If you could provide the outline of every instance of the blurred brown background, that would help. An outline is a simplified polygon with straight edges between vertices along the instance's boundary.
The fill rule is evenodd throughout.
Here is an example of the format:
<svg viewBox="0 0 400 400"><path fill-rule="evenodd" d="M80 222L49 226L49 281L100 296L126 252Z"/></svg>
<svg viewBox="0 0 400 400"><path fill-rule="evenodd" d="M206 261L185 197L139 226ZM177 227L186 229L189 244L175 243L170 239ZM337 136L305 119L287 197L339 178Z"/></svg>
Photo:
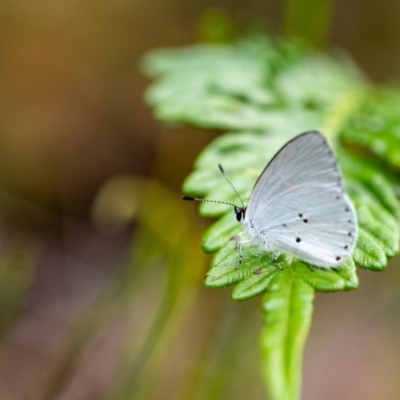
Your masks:
<svg viewBox="0 0 400 400"><path fill-rule="evenodd" d="M1 399L44 398L83 400L106 398L114 370L123 328L118 323L107 331L76 368L68 371L68 379L56 390L26 397L26 392L42 374L69 323L84 310L109 283L124 259L132 239L132 231L127 228L114 235L103 235L91 223L90 212L96 193L112 177L131 173L156 179L177 193L197 154L214 134L179 130L167 131L152 119L151 110L144 104L143 94L148 82L139 70L140 57L152 48L190 44L199 39L199 19L210 6L223 8L240 27L254 21L275 33L281 33L286 3L282 1L250 1L116 0L63 0L2 0L0 4L0 206L3 224L0 237L5 253L10 246L26 245L25 234L37 260L28 274L22 308L15 317L5 320L2 340ZM306 353L304 398L308 400L400 399L400 389L397 377L400 366L400 348L398 341L400 295L399 290L400 276L394 263L384 274L360 271L360 291L317 296L315 318ZM375 82L397 81L400 74L400 1L338 0L334 4L330 45L345 48ZM223 318L220 339L223 353L233 351L223 345L232 329L238 329L231 320L233 312L250 327L244 337L254 353L250 361L237 359L239 376L246 362L254 369L254 399L264 399L256 352L261 320L259 298L243 304L231 304L228 291L202 290L200 276L197 281L198 311L211 324L214 319ZM209 337L188 317L185 327L188 331L174 347L162 373L158 372L160 392L132 397L129 389L121 398L185 399L176 387L201 351L199 336ZM169 364L176 369L175 382ZM148 285L149 297L156 288ZM146 319L138 310L135 318ZM198 246L193 254L202 257Z"/></svg>
<svg viewBox="0 0 400 400"><path fill-rule="evenodd" d="M190 44L198 39L198 23L202 14L212 6L224 9L239 25L254 20L277 34L282 30L285 2L276 0L263 2L253 1L185 2L125 0L109 1L20 1L2 0L0 7L0 101L1 113L0 182L5 189L51 208L74 214L84 215L95 191L106 178L118 172L134 171L143 174L149 174L156 141L161 129L153 119L142 98L146 83L138 68L138 63L143 53L152 48ZM398 19L400 4L393 0L378 1L335 1L333 13L331 44L341 46L349 51L362 68L375 80L384 81L396 77L400 66L400 25Z"/></svg>

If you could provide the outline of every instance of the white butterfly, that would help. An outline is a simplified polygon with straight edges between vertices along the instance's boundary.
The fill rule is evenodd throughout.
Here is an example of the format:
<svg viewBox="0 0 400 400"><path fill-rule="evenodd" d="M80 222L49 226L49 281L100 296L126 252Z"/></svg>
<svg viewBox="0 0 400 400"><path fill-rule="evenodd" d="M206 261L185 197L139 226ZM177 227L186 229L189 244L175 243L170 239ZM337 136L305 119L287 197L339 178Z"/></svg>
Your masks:
<svg viewBox="0 0 400 400"><path fill-rule="evenodd" d="M344 191L343 180L335 157L324 137L318 131L311 131L302 134L287 142L275 155L258 178L249 199L248 205L240 207L234 205L237 220L243 224L245 232L232 238L238 244L241 264L241 247L243 243L252 241L264 245L267 250L292 255L300 260L319 267L332 268L339 266L351 255L357 241L357 217L353 204ZM188 200L207 201L203 199L184 197ZM230 184L221 166L221 170Z"/></svg>

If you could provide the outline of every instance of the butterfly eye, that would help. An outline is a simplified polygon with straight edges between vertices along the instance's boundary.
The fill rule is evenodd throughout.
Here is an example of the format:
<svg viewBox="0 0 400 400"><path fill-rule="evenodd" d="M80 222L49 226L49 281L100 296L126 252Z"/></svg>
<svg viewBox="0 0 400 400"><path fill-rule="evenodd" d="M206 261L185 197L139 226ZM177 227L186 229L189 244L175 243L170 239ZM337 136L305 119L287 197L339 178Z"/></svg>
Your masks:
<svg viewBox="0 0 400 400"><path fill-rule="evenodd" d="M242 212L241 208L240 208L236 206L234 208L234 213L235 211L237 221L239 221L240 222L242 218Z"/></svg>
<svg viewBox="0 0 400 400"><path fill-rule="evenodd" d="M240 222L243 218L244 220L246 209L245 207L241 208L242 207L235 207L234 209L236 216L237 221L239 221Z"/></svg>

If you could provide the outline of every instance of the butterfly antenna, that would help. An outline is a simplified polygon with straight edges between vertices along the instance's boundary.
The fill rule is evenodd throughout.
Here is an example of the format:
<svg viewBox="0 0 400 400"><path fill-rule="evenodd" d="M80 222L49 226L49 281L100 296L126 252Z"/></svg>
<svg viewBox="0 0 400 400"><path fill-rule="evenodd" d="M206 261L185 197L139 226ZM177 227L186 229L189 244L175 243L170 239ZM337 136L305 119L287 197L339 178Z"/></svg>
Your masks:
<svg viewBox="0 0 400 400"><path fill-rule="evenodd" d="M182 196L182 199L185 200L191 201L206 202L210 202L224 204L229 205L234 207L238 207L236 205L232 203L215 200L204 199L202 198L197 198L186 196Z"/></svg>
<svg viewBox="0 0 400 400"><path fill-rule="evenodd" d="M245 207L243 202L238 192L235 188L232 183L227 176L221 164L218 164L218 166L221 172L226 180L230 185L235 193L239 199L241 203L243 208Z"/></svg>

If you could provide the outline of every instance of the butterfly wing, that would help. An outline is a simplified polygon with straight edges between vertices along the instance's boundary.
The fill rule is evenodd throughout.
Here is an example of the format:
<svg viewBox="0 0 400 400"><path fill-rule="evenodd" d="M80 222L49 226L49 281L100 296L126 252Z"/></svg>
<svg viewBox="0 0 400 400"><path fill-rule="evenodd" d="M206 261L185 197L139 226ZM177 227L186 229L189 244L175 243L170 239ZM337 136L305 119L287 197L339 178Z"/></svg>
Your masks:
<svg viewBox="0 0 400 400"><path fill-rule="evenodd" d="M246 212L244 224L250 235L264 242L271 248L292 254L304 261L317 266L329 268L341 264L353 251L357 237L357 224L356 213L351 201L345 193L341 174L334 155L324 137L318 131L311 131L298 136L286 144L273 158L260 176L251 194Z"/></svg>

